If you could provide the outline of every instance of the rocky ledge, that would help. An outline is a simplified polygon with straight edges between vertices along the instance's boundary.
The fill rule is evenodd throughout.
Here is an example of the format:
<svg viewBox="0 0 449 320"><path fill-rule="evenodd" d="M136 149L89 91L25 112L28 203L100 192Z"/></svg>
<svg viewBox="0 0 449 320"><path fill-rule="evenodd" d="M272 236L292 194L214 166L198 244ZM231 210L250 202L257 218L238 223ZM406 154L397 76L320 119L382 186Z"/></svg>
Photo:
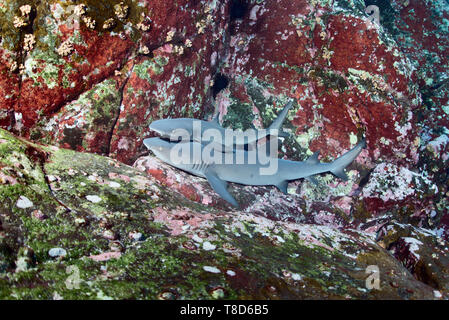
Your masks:
<svg viewBox="0 0 449 320"><path fill-rule="evenodd" d="M294 0L265 1L259 0L152 0L68 1L2 0L0 10L0 299L234 299L253 298L270 299L307 298L360 299L448 299L449 189L449 126L448 35L449 8L446 0ZM209 118L217 111L221 125L235 129L266 128L287 101L295 100L284 127L291 135L282 142L279 157L301 161L321 150L320 161L332 161L365 136L368 146L347 169L349 180L345 183L329 174L317 176L317 186L301 180L290 183L287 195L274 188L230 185L230 191L242 206L236 211L214 193L206 181L170 167L148 153L141 142L152 135L147 126L155 119L171 117ZM378 16L366 12L368 5L379 8Z"/></svg>

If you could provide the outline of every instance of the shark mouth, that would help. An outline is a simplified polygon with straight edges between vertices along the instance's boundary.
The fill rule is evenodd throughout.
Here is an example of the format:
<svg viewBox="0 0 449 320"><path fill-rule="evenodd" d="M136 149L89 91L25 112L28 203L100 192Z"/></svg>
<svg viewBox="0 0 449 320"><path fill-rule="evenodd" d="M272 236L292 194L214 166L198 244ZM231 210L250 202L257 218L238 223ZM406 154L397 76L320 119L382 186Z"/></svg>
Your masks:
<svg viewBox="0 0 449 320"><path fill-rule="evenodd" d="M187 142L187 141L192 142L192 140L191 139L187 140L181 138L183 137L178 137L178 139L174 139L168 135L165 135L160 132L156 130L151 130L150 138L151 137L157 137L168 142L170 142L175 143L184 141Z"/></svg>

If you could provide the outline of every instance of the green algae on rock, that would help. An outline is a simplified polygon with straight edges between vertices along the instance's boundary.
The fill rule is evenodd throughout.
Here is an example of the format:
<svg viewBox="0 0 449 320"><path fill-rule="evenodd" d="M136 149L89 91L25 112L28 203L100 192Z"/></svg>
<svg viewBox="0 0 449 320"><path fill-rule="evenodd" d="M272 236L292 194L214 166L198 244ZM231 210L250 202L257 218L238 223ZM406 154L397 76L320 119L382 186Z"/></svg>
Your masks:
<svg viewBox="0 0 449 320"><path fill-rule="evenodd" d="M4 299L50 299L54 298L75 299L163 299L169 297L179 299L253 298L266 299L304 298L434 298L432 289L414 279L404 267L366 235L357 231L342 231L329 227L273 221L245 212L224 212L186 200L176 192L169 192L152 177L141 171L105 157L30 143L0 129L0 158L2 178L0 193L3 199L0 212L1 230L0 253L3 258L0 273L0 296ZM368 264L377 264L382 269L381 291L368 290L365 286L365 270ZM52 258L48 253L51 248L63 248L67 253L66 257ZM399 290L389 283L397 283L408 290ZM79 280L73 281L74 269ZM136 232L143 235L136 240Z"/></svg>

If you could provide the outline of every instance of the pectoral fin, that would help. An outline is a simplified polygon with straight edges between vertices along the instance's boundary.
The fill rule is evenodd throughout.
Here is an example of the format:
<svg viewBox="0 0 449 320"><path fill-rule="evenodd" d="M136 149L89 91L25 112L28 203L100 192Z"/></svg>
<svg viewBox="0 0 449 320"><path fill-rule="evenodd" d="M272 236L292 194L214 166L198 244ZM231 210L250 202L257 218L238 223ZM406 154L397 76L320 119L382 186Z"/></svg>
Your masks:
<svg viewBox="0 0 449 320"><path fill-rule="evenodd" d="M345 173L343 168L339 168L335 169L331 171L334 175L338 177L344 181L348 181L349 178L348 177L346 173Z"/></svg>
<svg viewBox="0 0 449 320"><path fill-rule="evenodd" d="M276 185L276 186L279 190L285 194L288 194L288 181L285 180L283 181Z"/></svg>
<svg viewBox="0 0 449 320"><path fill-rule="evenodd" d="M316 178L312 176L307 176L309 177L305 177L306 180L316 185L317 185L319 184L317 179Z"/></svg>
<svg viewBox="0 0 449 320"><path fill-rule="evenodd" d="M234 206L238 208L239 206L237 202L229 192L228 193L227 186L227 182L220 179L215 173L211 172L207 172L205 175L209 183L215 192L219 194L222 198Z"/></svg>

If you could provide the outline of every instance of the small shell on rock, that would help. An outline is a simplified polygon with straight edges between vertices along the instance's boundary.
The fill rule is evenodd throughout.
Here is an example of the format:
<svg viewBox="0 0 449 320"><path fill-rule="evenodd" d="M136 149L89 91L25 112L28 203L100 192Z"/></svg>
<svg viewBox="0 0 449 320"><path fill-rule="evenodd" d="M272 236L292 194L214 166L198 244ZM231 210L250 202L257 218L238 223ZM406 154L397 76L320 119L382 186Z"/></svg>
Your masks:
<svg viewBox="0 0 449 320"><path fill-rule="evenodd" d="M128 233L128 237L134 241L142 241L144 238L142 233L135 231Z"/></svg>
<svg viewBox="0 0 449 320"><path fill-rule="evenodd" d="M53 258L65 257L67 255L67 251L65 249L61 248L53 248L48 251L49 256Z"/></svg>
<svg viewBox="0 0 449 320"><path fill-rule="evenodd" d="M225 296L225 289L221 287L217 287L213 289L212 289L210 293L213 298L216 299L223 299Z"/></svg>
<svg viewBox="0 0 449 320"><path fill-rule="evenodd" d="M176 294L170 291L163 291L158 295L158 299L161 300L176 300L177 298Z"/></svg>
<svg viewBox="0 0 449 320"><path fill-rule="evenodd" d="M203 242L203 246L202 246L204 250L209 251L215 250L216 248L216 246L212 244L208 241L204 241L206 242Z"/></svg>

